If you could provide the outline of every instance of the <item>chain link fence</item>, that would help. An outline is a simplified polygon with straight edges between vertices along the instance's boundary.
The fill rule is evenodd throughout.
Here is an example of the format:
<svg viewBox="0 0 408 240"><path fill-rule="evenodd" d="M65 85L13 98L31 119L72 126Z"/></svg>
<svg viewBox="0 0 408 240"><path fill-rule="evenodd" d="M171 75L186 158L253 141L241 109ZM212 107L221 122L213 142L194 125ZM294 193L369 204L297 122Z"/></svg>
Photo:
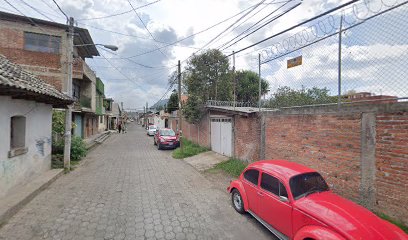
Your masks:
<svg viewBox="0 0 408 240"><path fill-rule="evenodd" d="M262 107L276 108L315 105L362 103L388 103L404 101L408 98L408 70L406 66L408 62L408 23L408 1L382 0L364 0L315 19L271 39L264 43L262 48L255 52L237 55L236 66L258 73L259 68L258 57L259 52L261 65L261 76L269 82L269 92L263 96ZM233 103L215 102L207 103L215 106L224 105L233 106ZM236 103L236 106L248 107L257 105L257 103ZM238 65L245 62L246 66Z"/></svg>
<svg viewBox="0 0 408 240"><path fill-rule="evenodd" d="M270 86L268 98L264 103L266 107L274 108L328 104L347 104L360 102L373 103L386 103L404 101L408 96L408 70L406 66L408 62L408 21L406 17L408 13L408 2L404 2L381 0L373 1L360 1L351 6L321 17L294 29L287 34L283 34L269 41L269 45L260 51L261 65L261 76L269 81Z"/></svg>

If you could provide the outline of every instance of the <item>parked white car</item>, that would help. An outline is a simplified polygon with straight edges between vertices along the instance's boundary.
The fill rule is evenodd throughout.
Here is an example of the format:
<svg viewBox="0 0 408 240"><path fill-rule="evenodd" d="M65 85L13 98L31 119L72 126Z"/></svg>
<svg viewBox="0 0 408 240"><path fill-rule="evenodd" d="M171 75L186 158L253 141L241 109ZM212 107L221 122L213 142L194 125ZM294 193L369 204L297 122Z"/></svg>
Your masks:
<svg viewBox="0 0 408 240"><path fill-rule="evenodd" d="M154 125L150 125L149 127L148 125L147 134L147 135L152 136L154 136L156 132L157 128L158 127Z"/></svg>

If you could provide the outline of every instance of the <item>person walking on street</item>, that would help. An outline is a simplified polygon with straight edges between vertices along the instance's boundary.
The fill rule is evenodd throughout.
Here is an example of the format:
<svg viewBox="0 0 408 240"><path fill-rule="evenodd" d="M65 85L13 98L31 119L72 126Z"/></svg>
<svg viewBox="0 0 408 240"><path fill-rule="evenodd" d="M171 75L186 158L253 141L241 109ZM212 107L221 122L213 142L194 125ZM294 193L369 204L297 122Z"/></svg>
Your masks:
<svg viewBox="0 0 408 240"><path fill-rule="evenodd" d="M118 130L120 134L122 130L122 125L120 121L118 124Z"/></svg>

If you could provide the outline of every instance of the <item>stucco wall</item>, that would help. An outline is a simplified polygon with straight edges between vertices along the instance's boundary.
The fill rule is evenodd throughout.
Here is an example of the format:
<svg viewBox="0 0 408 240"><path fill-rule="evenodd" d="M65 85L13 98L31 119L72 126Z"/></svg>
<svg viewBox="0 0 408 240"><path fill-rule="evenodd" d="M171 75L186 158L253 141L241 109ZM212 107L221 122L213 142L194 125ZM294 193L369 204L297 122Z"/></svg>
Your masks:
<svg viewBox="0 0 408 240"><path fill-rule="evenodd" d="M10 99L10 97L0 96L0 173L0 198L7 194L13 187L27 183L34 177L50 169L51 165L51 133L52 111L52 106L31 101ZM7 156L10 149L10 122L11 116L26 116L26 126L25 145L28 149L28 153L10 158Z"/></svg>

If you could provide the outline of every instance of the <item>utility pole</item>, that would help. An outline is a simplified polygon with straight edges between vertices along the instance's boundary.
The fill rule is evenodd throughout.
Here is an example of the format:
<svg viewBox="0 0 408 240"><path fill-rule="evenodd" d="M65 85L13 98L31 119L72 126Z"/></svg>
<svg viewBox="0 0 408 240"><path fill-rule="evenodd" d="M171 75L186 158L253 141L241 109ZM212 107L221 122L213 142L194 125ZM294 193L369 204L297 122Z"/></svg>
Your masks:
<svg viewBox="0 0 408 240"><path fill-rule="evenodd" d="M182 141L182 112L181 114L182 109L181 92L181 64L179 59L178 64L178 91L179 107L178 111L179 123L179 136L180 144L181 154L183 157L183 145L181 139Z"/></svg>
<svg viewBox="0 0 408 240"><path fill-rule="evenodd" d="M69 27L67 43L68 43L67 52L67 95L72 99L72 76L73 52L74 30L74 18L70 16L69 21ZM70 164L71 142L72 119L72 105L69 105L65 112L65 134L64 157L64 167L65 171L70 171Z"/></svg>
<svg viewBox="0 0 408 240"><path fill-rule="evenodd" d="M148 119L147 115L148 111L148 102L146 102L146 108L145 106L146 111L145 118L145 126L147 129L148 125Z"/></svg>
<svg viewBox="0 0 408 240"><path fill-rule="evenodd" d="M236 102L236 84L235 69L235 51L233 51L233 84L234 90L233 88L234 95L233 104L234 110L235 112Z"/></svg>

